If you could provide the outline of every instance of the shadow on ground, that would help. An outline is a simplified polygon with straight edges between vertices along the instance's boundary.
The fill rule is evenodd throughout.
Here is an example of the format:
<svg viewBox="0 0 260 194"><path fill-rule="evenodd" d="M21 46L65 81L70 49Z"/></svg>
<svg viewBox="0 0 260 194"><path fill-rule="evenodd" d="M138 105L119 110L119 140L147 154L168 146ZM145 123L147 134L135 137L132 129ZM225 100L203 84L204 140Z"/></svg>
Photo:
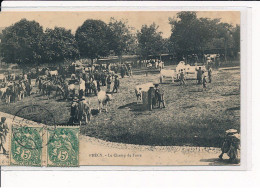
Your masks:
<svg viewBox="0 0 260 194"><path fill-rule="evenodd" d="M126 108L130 109L130 111L138 112L143 111L145 111L146 110L144 106L141 104L136 103L138 102L131 102L133 103L129 103L125 105L118 107L118 109L125 109Z"/></svg>
<svg viewBox="0 0 260 194"><path fill-rule="evenodd" d="M231 165L237 165L240 163L240 159L237 164L235 163L230 162L230 160L228 159L222 159L222 160L218 158L211 158L207 159L202 159L199 161L209 163L209 165L216 166Z"/></svg>

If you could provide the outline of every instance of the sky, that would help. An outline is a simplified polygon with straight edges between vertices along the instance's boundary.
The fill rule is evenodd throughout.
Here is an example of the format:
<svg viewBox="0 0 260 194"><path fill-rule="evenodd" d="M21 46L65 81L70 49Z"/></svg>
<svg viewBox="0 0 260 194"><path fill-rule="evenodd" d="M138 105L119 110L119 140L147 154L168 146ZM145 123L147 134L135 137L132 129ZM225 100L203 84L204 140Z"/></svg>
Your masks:
<svg viewBox="0 0 260 194"><path fill-rule="evenodd" d="M159 31L163 32L163 37L166 38L170 36L171 32L171 27L168 18L171 17L176 17L177 11L116 11L118 12L112 11L94 11L60 12L62 11L54 12L18 12L0 12L0 27L7 27L15 23L24 18L28 20L34 20L38 22L42 25L44 29L49 28L60 27L64 27L67 29L71 29L74 34L76 30L86 19L98 19L103 20L107 24L112 16L116 19L121 19L128 20L128 24L133 27L137 30L140 30L142 25L146 24L149 25L155 22L159 27ZM226 22L233 25L240 24L240 11L201 11L196 13L198 17L216 18L220 18L222 22Z"/></svg>

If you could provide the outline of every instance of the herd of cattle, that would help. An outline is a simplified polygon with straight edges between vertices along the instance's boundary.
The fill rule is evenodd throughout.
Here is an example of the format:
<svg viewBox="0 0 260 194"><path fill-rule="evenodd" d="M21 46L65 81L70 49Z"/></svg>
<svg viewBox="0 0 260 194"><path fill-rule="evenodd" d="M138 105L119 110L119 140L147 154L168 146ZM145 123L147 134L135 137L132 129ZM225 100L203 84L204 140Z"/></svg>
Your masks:
<svg viewBox="0 0 260 194"><path fill-rule="evenodd" d="M57 97L72 101L71 112L71 122L74 123L83 121L84 119L87 123L90 118L89 116L90 106L85 97L93 96L97 96L100 112L103 108L107 112L107 105L110 100L111 102L112 97L111 93L115 93L118 92L119 85L119 75L123 78L126 76L132 77L132 68L131 64L124 64L120 65L116 64L107 64L87 66L79 62L75 62L67 68L61 67L57 69L52 69L44 68L40 70L38 69L34 72L31 71L26 74L16 76L12 74L9 74L4 78L0 76L1 85L0 92L0 99L6 103L12 103L31 95L33 87L36 88L34 92L48 97L49 99L52 94L55 99ZM196 76L198 66L191 66L182 61L177 65L176 70L164 69L164 65L162 61L158 60L151 60L147 61L143 61L148 68L152 65L160 69L159 80L161 84L165 78L170 77L173 82L180 79L180 74L184 72L186 76ZM144 101L142 93L149 91L146 89L156 86L150 83L144 83L135 87L135 91L137 99ZM157 103L164 103L163 96L159 91L159 88L155 88L155 94L157 90ZM106 86L106 91L101 90L101 86ZM199 66L204 70L206 66Z"/></svg>

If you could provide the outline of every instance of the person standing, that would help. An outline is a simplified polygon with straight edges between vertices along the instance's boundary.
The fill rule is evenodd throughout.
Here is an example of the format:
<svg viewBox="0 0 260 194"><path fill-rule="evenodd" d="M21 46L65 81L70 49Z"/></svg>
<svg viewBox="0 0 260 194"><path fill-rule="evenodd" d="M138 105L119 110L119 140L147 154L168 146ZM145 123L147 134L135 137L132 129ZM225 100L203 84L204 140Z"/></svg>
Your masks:
<svg viewBox="0 0 260 194"><path fill-rule="evenodd" d="M208 72L209 83L213 82L212 81L212 69L213 68L209 67Z"/></svg>
<svg viewBox="0 0 260 194"><path fill-rule="evenodd" d="M1 117L0 128L0 151L3 150L3 154L6 154L7 152L5 148L4 147L4 143L6 142L6 138L7 134L9 131L9 130L8 126L6 122L6 118L5 117Z"/></svg>
<svg viewBox="0 0 260 194"><path fill-rule="evenodd" d="M79 88L79 98L82 98L85 94L85 81L81 78L80 77Z"/></svg>
<svg viewBox="0 0 260 194"><path fill-rule="evenodd" d="M202 79L202 75L203 73L201 67L198 68L200 69L196 69L197 71L197 83L200 84L201 84Z"/></svg>
<svg viewBox="0 0 260 194"><path fill-rule="evenodd" d="M180 85L186 85L185 80L185 76L183 70L184 69L181 69L180 78Z"/></svg>
<svg viewBox="0 0 260 194"><path fill-rule="evenodd" d="M124 78L126 72L125 71L125 66L123 64L121 67L121 77Z"/></svg>
<svg viewBox="0 0 260 194"><path fill-rule="evenodd" d="M129 77L132 77L132 65L130 63L128 66Z"/></svg>
<svg viewBox="0 0 260 194"><path fill-rule="evenodd" d="M115 77L113 91L111 92L115 93L113 92L117 93L119 88L120 83L119 80L118 76L116 75Z"/></svg>
<svg viewBox="0 0 260 194"><path fill-rule="evenodd" d="M156 97L158 104L159 102L159 109L161 106L161 102L164 109L165 107L164 92L162 88L159 88L159 84L155 84L155 99Z"/></svg>
<svg viewBox="0 0 260 194"><path fill-rule="evenodd" d="M80 100L79 104L78 102L78 119L81 126L82 121L85 121L86 125L90 120L90 113L91 115L90 110L89 103L87 102L85 97L82 97Z"/></svg>
<svg viewBox="0 0 260 194"><path fill-rule="evenodd" d="M78 99L75 97L73 100L72 104L71 105L71 123L74 124L77 122L78 118Z"/></svg>
<svg viewBox="0 0 260 194"><path fill-rule="evenodd" d="M107 80L107 92L111 92L110 91L112 80L111 79L111 75L108 75Z"/></svg>
<svg viewBox="0 0 260 194"><path fill-rule="evenodd" d="M155 102L154 98L155 100L155 91L154 87L150 87L148 91L148 107L150 111L154 108Z"/></svg>
<svg viewBox="0 0 260 194"><path fill-rule="evenodd" d="M206 86L207 80L206 79L206 75L203 76L203 82L202 80L203 84L203 88L204 88L208 87Z"/></svg>

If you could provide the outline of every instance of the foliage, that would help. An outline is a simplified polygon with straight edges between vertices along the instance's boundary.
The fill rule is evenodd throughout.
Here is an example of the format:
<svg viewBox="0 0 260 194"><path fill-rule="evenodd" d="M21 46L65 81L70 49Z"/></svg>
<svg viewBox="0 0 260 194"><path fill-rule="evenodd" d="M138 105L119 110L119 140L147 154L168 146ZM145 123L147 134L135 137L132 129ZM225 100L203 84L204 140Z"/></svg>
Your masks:
<svg viewBox="0 0 260 194"><path fill-rule="evenodd" d="M77 47L77 43L74 36L71 32L71 30L67 30L64 28L55 27L54 29L47 29L44 34L43 45L44 50L43 55L44 62L53 62L51 63L59 62L63 62L70 59L73 60L79 57L79 52Z"/></svg>
<svg viewBox="0 0 260 194"><path fill-rule="evenodd" d="M158 31L159 26L158 26L154 23L149 26L145 25L142 26L141 30L137 32L138 45L140 54L145 58L149 56L150 55L157 55L162 54L162 50L164 43L164 41L161 34L163 33Z"/></svg>
<svg viewBox="0 0 260 194"><path fill-rule="evenodd" d="M238 25L237 24L233 31L234 46L234 49L236 53L239 52L240 52L240 26Z"/></svg>
<svg viewBox="0 0 260 194"><path fill-rule="evenodd" d="M128 21L121 20L117 20L113 18L111 18L109 23L108 25L110 29L111 33L110 42L110 50L113 50L117 56L122 56L122 54L128 54L128 53L133 51L133 49L135 42L135 37L132 31L134 29L129 26L128 25Z"/></svg>
<svg viewBox="0 0 260 194"><path fill-rule="evenodd" d="M196 53L204 49L205 49L205 44L208 42L216 35L217 31L215 27L218 20L211 20L207 18L197 18L196 12L179 12L177 15L177 19L173 18L169 18L169 22L172 27L172 33L170 39L172 47L170 50L180 54L186 55L189 53Z"/></svg>
<svg viewBox="0 0 260 194"><path fill-rule="evenodd" d="M110 41L109 40L111 36L111 33L107 25L107 24L100 20L95 20L89 19L84 22L82 26L81 26L76 30L76 34L75 37L78 44L78 47L80 52L80 56L83 57L93 59L106 56L109 54L109 49L110 51L109 45Z"/></svg>
<svg viewBox="0 0 260 194"><path fill-rule="evenodd" d="M203 54L206 49L208 50L217 48L220 49L225 49L230 48L234 50L235 46L234 43L234 39L232 36L233 26L227 23L220 22L220 19L198 18L196 12L180 12L177 14L177 18L169 18L169 22L172 28L172 33L170 39L169 48L170 52L177 55L177 56L191 54Z"/></svg>
<svg viewBox="0 0 260 194"><path fill-rule="evenodd" d="M3 61L9 63L16 63L20 65L29 64L39 63L41 60L41 55L42 51L41 42L43 35L43 29L40 24L34 21L30 21L23 19L11 26L6 28L2 31L1 46L1 56L3 57Z"/></svg>

